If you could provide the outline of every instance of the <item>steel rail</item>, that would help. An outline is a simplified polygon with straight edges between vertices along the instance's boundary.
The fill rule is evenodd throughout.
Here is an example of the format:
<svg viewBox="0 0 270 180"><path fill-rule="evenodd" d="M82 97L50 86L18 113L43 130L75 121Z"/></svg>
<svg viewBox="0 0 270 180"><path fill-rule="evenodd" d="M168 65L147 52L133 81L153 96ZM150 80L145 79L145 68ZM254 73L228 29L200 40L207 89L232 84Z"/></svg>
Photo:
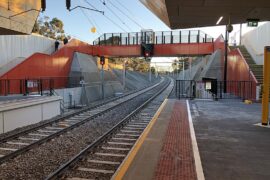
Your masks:
<svg viewBox="0 0 270 180"><path fill-rule="evenodd" d="M70 114L62 115L61 117L57 117L57 118L42 124L26 130L20 132L15 134L10 135L1 139L0 140L0 144L23 135L28 133L39 129L47 126L51 124L56 123L64 119L72 117L90 110L97 108L106 104L114 101L128 96L132 94L134 94L138 92L143 90L144 89L155 85L156 84L152 85L146 87L138 90L137 91L133 91L129 93L113 98L111 98L107 100L91 106L89 107L84 108Z"/></svg>
<svg viewBox="0 0 270 180"><path fill-rule="evenodd" d="M158 82L160 83L154 85L151 87L149 87L150 89L144 92L141 90L142 92L139 91L135 93L141 92L139 94L118 104L108 108L103 111L96 113L98 114L91 115L87 118L61 130L56 132L26 146L19 149L4 156L0 158L0 164L29 150L34 148L34 147L39 145L52 139L60 135L77 127L80 126L85 123L96 118L97 117L105 113L110 111L115 108L123 104L124 103L134 99L140 95L146 92L153 90L154 88L159 86L163 84L165 82ZM61 118L53 122L47 123L38 127L19 133L15 135L14 134L15 138L19 137L20 135L22 136L28 134L28 133L44 127L47 125L49 125L60 121L67 118L67 117L63 117L65 118ZM72 117L78 114L82 113L81 111L67 116L70 117ZM83 112L84 112L88 110L84 110ZM6 142L5 140L3 143Z"/></svg>
<svg viewBox="0 0 270 180"><path fill-rule="evenodd" d="M114 126L108 131L97 139L92 143L89 145L79 153L76 155L66 163L61 166L55 171L49 175L48 176L46 179L47 180L51 180L60 178L60 177L64 172L70 168L72 168L75 163L81 160L84 156L89 154L90 152L101 144L107 139L111 137L111 135L119 129L121 129L124 125L130 121L132 117L133 117L139 112L166 89L170 84L171 81L170 81L166 83L166 85L153 96L146 101L144 103L129 114L118 123Z"/></svg>

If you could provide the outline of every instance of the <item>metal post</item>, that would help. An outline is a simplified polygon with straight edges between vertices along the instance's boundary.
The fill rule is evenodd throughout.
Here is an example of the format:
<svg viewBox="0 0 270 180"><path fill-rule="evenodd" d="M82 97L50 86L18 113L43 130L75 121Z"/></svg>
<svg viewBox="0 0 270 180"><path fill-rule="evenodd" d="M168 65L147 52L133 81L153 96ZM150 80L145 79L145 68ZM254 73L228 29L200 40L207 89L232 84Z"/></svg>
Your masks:
<svg viewBox="0 0 270 180"><path fill-rule="evenodd" d="M263 76L264 74L263 83L262 100L262 125L268 125L269 121L268 122L269 110L269 90L270 72L270 46L266 46L264 52L264 65Z"/></svg>
<svg viewBox="0 0 270 180"><path fill-rule="evenodd" d="M112 40L111 44L114 45L114 34L112 32Z"/></svg>
<svg viewBox="0 0 270 180"><path fill-rule="evenodd" d="M102 65L101 74L101 87L102 99L104 99L104 65Z"/></svg>
<svg viewBox="0 0 270 180"><path fill-rule="evenodd" d="M171 38L171 44L173 44L173 32L171 30L171 36L170 34Z"/></svg>
<svg viewBox="0 0 270 180"><path fill-rule="evenodd" d="M119 45L122 45L122 33L120 33L120 38Z"/></svg>
<svg viewBox="0 0 270 180"><path fill-rule="evenodd" d="M183 69L182 67L183 71L183 80L185 80L185 65L184 67L185 64L183 60L182 64L183 62Z"/></svg>
<svg viewBox="0 0 270 180"><path fill-rule="evenodd" d="M181 31L179 31L179 43L181 44L182 41L181 40L182 36L181 38Z"/></svg>
<svg viewBox="0 0 270 180"><path fill-rule="evenodd" d="M149 61L149 78L150 84L152 81L152 76L151 67L151 63Z"/></svg>
<svg viewBox="0 0 270 180"><path fill-rule="evenodd" d="M228 92L227 91L227 82L226 84L227 78L227 68L228 52L228 34L227 27L226 25L225 40L225 50L224 57L225 55L224 60L224 93Z"/></svg>
<svg viewBox="0 0 270 180"><path fill-rule="evenodd" d="M128 45L130 45L130 33L128 33Z"/></svg>
<svg viewBox="0 0 270 180"><path fill-rule="evenodd" d="M42 97L43 95L43 83L42 85L43 82L41 78L40 80L40 93Z"/></svg>
<svg viewBox="0 0 270 180"><path fill-rule="evenodd" d="M189 58L189 71L190 77L189 75L190 79L187 80L191 80L192 74L192 60L193 59Z"/></svg>
<svg viewBox="0 0 270 180"><path fill-rule="evenodd" d="M189 29L188 39L188 43L190 43L190 37L191 33Z"/></svg>
<svg viewBox="0 0 270 180"><path fill-rule="evenodd" d="M240 25L240 34L239 45L242 45L242 22Z"/></svg>
<svg viewBox="0 0 270 180"><path fill-rule="evenodd" d="M126 63L124 60L123 67L123 88L125 91L125 87L126 81L125 83L126 75Z"/></svg>
<svg viewBox="0 0 270 180"><path fill-rule="evenodd" d="M164 44L164 37L163 39L164 35L164 32L162 30L162 43L160 44Z"/></svg>
<svg viewBox="0 0 270 180"><path fill-rule="evenodd" d="M25 80L25 95L28 95L28 80Z"/></svg>
<svg viewBox="0 0 270 180"><path fill-rule="evenodd" d="M200 30L198 30L197 41L197 43L200 43Z"/></svg>
<svg viewBox="0 0 270 180"><path fill-rule="evenodd" d="M136 33L136 44L138 45L139 44L138 41L138 33Z"/></svg>

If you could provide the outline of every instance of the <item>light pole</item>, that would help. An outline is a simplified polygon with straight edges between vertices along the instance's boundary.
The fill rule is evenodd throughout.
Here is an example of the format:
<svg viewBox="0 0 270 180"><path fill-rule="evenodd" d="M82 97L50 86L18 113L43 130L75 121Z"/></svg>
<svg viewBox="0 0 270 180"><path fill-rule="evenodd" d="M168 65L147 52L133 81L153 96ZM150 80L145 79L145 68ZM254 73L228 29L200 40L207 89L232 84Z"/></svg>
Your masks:
<svg viewBox="0 0 270 180"><path fill-rule="evenodd" d="M225 37L225 47L224 56L225 54L224 61L224 93L227 93L227 69L228 53L228 44L229 32L230 34L233 30L233 27L230 22L230 18L229 20L229 24L226 26Z"/></svg>

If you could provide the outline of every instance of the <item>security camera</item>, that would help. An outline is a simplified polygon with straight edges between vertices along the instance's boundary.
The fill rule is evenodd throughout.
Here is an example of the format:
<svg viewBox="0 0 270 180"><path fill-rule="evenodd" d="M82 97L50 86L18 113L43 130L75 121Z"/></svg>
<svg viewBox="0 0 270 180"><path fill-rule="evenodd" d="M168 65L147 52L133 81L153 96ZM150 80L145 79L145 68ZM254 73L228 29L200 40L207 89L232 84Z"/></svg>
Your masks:
<svg viewBox="0 0 270 180"><path fill-rule="evenodd" d="M233 26L230 24L228 24L227 26L227 30L230 34L233 30Z"/></svg>

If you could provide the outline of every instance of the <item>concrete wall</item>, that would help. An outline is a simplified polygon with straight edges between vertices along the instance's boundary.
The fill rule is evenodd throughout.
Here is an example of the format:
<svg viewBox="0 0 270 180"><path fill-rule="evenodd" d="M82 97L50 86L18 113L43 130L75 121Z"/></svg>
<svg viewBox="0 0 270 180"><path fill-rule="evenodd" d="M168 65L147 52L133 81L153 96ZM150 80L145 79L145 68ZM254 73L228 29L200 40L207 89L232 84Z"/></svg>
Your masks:
<svg viewBox="0 0 270 180"><path fill-rule="evenodd" d="M81 104L82 89L81 87L77 87L75 88L70 88L60 89L56 89L55 91L57 95L62 97L64 103L64 107L67 108L72 104L72 105L76 104L75 105Z"/></svg>
<svg viewBox="0 0 270 180"><path fill-rule="evenodd" d="M200 73L199 78L196 79L198 80L202 80L203 77L212 78L217 78L218 81L222 81L222 67L223 67L220 60L221 58L221 53L222 53L220 49L216 51L205 61L205 62L201 68L202 68L202 71ZM198 71L200 71L199 68Z"/></svg>
<svg viewBox="0 0 270 180"><path fill-rule="evenodd" d="M126 85L126 89L130 90L139 89L144 87L148 85L149 85L149 73L143 73L132 71L127 70L126 73L126 82L125 80ZM118 79L122 84L123 80L123 70L115 69L113 69L114 74L117 76ZM152 75L152 82L154 82L160 78L158 77L157 79L153 73Z"/></svg>
<svg viewBox="0 0 270 180"><path fill-rule="evenodd" d="M41 36L33 34L34 35L12 35L0 36L0 55L1 53L0 60L0 67L10 62L15 59L20 58L26 59L27 58L33 54L38 52L47 54L51 54L54 50L54 44L55 40L51 39Z"/></svg>
<svg viewBox="0 0 270 180"><path fill-rule="evenodd" d="M264 24L249 32L243 35L242 44L246 47L248 51L251 55L257 64L261 65L263 64L264 56L264 47L270 45L270 22L269 22L265 24Z"/></svg>
<svg viewBox="0 0 270 180"><path fill-rule="evenodd" d="M15 129L21 127L40 122L41 121L49 119L54 117L58 115L60 115L60 102L61 98L59 97L47 97L45 98L34 98L27 100L9 103L2 104L0 107L0 133L4 133Z"/></svg>
<svg viewBox="0 0 270 180"><path fill-rule="evenodd" d="M84 88L81 88L81 98L76 97L76 102L81 102L82 104L86 104L100 99L102 98L101 91L101 72L97 64L97 60L95 57L85 54L79 53L75 53L73 59L69 76L71 77L69 84L71 87L76 84L78 85L78 82L79 78L77 77L83 77L85 83ZM105 84L104 82L105 97L110 97L115 95L115 93L124 91L123 90L123 88L121 84L118 80L113 72L108 69L105 69L104 74L104 78Z"/></svg>

